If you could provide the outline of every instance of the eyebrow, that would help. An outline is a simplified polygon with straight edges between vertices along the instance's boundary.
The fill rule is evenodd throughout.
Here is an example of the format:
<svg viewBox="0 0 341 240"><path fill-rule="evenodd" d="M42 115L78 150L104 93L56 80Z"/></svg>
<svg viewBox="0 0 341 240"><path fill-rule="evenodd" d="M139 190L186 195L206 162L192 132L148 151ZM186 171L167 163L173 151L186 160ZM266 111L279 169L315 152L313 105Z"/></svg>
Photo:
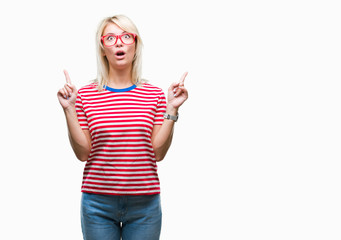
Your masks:
<svg viewBox="0 0 341 240"><path fill-rule="evenodd" d="M128 32L124 31L120 34L108 33L107 33L102 36L109 35L120 35Z"/></svg>

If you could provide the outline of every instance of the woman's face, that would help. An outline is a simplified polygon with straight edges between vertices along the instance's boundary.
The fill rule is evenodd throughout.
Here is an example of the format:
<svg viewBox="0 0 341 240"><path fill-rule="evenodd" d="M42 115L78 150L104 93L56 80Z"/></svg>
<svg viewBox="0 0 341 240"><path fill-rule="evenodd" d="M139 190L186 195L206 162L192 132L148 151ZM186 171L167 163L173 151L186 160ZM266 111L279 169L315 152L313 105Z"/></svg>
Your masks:
<svg viewBox="0 0 341 240"><path fill-rule="evenodd" d="M117 69L121 70L128 67L129 68L132 64L133 59L135 54L135 48L136 42L130 45L127 45L121 42L121 41L118 37L116 44L113 44L115 45L109 47L105 46L104 47L103 55L106 56L107 60L109 61L109 65L114 68ZM109 23L105 28L103 32L102 36L105 36L109 34L118 35L120 35L126 32L117 25L113 23Z"/></svg>

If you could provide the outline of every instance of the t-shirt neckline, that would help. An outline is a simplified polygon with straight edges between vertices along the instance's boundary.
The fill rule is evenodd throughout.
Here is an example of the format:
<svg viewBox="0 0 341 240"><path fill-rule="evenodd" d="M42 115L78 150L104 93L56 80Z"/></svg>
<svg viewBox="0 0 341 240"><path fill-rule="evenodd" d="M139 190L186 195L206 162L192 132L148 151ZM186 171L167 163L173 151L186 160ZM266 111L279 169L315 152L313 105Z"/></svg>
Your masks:
<svg viewBox="0 0 341 240"><path fill-rule="evenodd" d="M130 91L136 88L137 87L135 84L127 88L120 89L112 88L108 86L104 85L103 88L109 90L107 91L116 92L125 92Z"/></svg>

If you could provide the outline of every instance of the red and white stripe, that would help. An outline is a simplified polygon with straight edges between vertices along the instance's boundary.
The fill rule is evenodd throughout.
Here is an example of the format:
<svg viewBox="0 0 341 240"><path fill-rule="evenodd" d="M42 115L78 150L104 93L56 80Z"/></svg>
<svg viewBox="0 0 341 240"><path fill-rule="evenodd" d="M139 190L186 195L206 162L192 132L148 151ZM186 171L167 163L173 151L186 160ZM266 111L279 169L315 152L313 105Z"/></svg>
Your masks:
<svg viewBox="0 0 341 240"><path fill-rule="evenodd" d="M93 83L80 88L78 92L76 104L76 109L79 122L82 129L89 129L92 140L92 149L84 170L82 188L82 192L117 195L141 195L156 194L160 193L160 188L155 157L151 142L151 136L154 125L158 125L163 123L163 114L166 110L166 100L162 89L156 87L150 84L144 84L126 92L113 92L106 90L100 92L96 89L97 85Z"/></svg>

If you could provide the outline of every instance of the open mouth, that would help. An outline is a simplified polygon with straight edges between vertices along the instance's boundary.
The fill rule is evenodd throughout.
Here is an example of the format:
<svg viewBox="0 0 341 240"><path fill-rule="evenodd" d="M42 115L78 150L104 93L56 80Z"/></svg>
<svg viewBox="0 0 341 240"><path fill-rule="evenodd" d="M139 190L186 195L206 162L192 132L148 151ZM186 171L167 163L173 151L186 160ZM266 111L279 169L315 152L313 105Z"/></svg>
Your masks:
<svg viewBox="0 0 341 240"><path fill-rule="evenodd" d="M125 52L121 51L118 51L118 53L117 51L115 55L117 56L121 56L125 55Z"/></svg>

